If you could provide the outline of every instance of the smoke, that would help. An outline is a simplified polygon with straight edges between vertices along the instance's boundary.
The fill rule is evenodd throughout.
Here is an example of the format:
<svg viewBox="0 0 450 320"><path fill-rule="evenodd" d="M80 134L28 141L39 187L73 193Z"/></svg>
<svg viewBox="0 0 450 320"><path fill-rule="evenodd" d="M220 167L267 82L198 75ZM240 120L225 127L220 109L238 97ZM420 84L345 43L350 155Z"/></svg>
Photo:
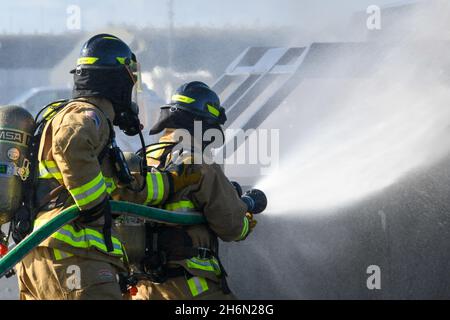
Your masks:
<svg viewBox="0 0 450 320"><path fill-rule="evenodd" d="M153 68L152 72L144 72L142 75L142 81L150 88L156 92L159 96L164 98L165 101L170 101L170 98L177 86L178 86L185 82L194 81L202 81L207 83L211 85L213 78L212 74L208 71L204 70L199 70L191 72L177 72L170 68L166 68L159 66Z"/></svg>
<svg viewBox="0 0 450 320"><path fill-rule="evenodd" d="M361 59L361 49L344 57L337 55L333 67L319 77L324 80L305 80L289 98L285 105L296 107L289 109L293 118L301 118L307 113L306 108L318 108L321 112L314 118L308 118L308 126L295 126L294 130L284 132L281 139L289 140L288 151L282 155L279 169L260 181L258 186L268 194L270 213L309 212L330 208L341 207L370 195L391 185L415 169L433 164L449 152L450 144L446 137L449 133L450 117L450 93L447 73L450 63L447 45L439 40L447 37L450 25L448 17L450 6L447 2L430 2L401 14L397 13L377 36L373 51L364 51L364 59L369 62L361 78L351 79L337 79L335 74L351 74L356 66L352 63ZM312 68L324 69L319 64Z"/></svg>

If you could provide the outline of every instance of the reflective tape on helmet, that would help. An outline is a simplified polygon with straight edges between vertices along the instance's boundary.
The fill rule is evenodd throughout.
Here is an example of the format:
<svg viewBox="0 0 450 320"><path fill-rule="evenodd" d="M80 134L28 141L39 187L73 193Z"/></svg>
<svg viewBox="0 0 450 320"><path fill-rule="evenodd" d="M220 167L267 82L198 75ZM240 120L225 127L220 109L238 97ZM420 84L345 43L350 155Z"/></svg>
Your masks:
<svg viewBox="0 0 450 320"><path fill-rule="evenodd" d="M216 276L220 276L221 272L221 270L218 262L216 258L213 257L209 259L201 259L196 257L192 257L194 258L186 259L186 263L187 267L191 269L195 269L209 272L213 272Z"/></svg>
<svg viewBox="0 0 450 320"><path fill-rule="evenodd" d="M164 183L163 178L161 173L157 172L150 172L152 173L148 173L146 178L147 184L147 198L144 204L147 205L155 205L161 203L162 200L164 196Z"/></svg>
<svg viewBox="0 0 450 320"><path fill-rule="evenodd" d="M101 38L104 38L102 39L112 40L116 40L120 41L121 40L116 37L112 36L105 36Z"/></svg>
<svg viewBox="0 0 450 320"><path fill-rule="evenodd" d="M177 95L173 95L171 99L174 101L181 102L189 104L195 102L196 100L187 96L176 94Z"/></svg>
<svg viewBox="0 0 450 320"><path fill-rule="evenodd" d="M94 63L100 59L96 57L82 57L77 59L77 65L85 64L88 65L96 64Z"/></svg>
<svg viewBox="0 0 450 320"><path fill-rule="evenodd" d="M125 57L116 57L116 59L120 64L125 65L127 61L126 62L127 58Z"/></svg>
<svg viewBox="0 0 450 320"><path fill-rule="evenodd" d="M247 235L249 231L249 222L247 217L244 217L244 224L240 237L236 240L238 241L244 239Z"/></svg>
<svg viewBox="0 0 450 320"><path fill-rule="evenodd" d="M202 293L208 290L209 289L207 283L206 279L202 277L193 277L187 280L188 286L190 290L193 297L197 296Z"/></svg>
<svg viewBox="0 0 450 320"><path fill-rule="evenodd" d="M101 171L94 179L87 183L79 187L72 189L68 189L73 198L77 206L81 209L86 206L102 197L106 191L107 188Z"/></svg>
<svg viewBox="0 0 450 320"><path fill-rule="evenodd" d="M216 108L213 106L209 104L207 104L208 111L213 115L216 117L218 117L220 115L220 111Z"/></svg>

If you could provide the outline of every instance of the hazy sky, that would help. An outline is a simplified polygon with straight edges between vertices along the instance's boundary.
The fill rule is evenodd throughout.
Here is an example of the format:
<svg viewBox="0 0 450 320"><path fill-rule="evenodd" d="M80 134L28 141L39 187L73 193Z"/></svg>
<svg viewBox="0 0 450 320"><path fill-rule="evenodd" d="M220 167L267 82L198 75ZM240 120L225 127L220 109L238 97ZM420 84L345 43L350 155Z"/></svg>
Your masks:
<svg viewBox="0 0 450 320"><path fill-rule="evenodd" d="M175 26L237 26L292 25L300 27L325 25L328 20L348 18L354 12L364 10L371 4L382 6L410 1L406 0L225 0L173 0ZM168 6L169 0L64 0L18 0L14 1L0 0L1 5L0 18L0 33L7 33L36 33L48 32L59 33L67 31L68 7L74 4L80 8L80 13L81 30L95 30L109 24L125 24L140 27L152 26L163 27L168 25Z"/></svg>

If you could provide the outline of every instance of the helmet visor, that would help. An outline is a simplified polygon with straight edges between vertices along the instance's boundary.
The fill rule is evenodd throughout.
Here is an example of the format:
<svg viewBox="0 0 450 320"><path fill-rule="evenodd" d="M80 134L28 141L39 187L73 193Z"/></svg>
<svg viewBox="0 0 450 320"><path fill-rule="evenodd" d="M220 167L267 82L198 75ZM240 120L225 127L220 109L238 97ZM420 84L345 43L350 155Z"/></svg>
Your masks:
<svg viewBox="0 0 450 320"><path fill-rule="evenodd" d="M141 80L141 76L140 65L138 62L134 62L132 61L129 65L125 65L126 68L129 74L132 79L134 84L138 84L138 90L141 90L141 84L140 86Z"/></svg>

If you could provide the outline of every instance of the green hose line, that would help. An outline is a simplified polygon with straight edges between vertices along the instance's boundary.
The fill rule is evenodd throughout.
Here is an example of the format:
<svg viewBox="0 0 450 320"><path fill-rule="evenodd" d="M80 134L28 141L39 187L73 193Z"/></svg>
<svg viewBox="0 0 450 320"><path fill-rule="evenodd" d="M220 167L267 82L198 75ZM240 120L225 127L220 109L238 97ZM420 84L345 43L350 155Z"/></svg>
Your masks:
<svg viewBox="0 0 450 320"><path fill-rule="evenodd" d="M79 209L74 205L64 210L54 218L50 220L29 235L0 260L0 278L2 277L29 253L29 252L62 227L76 219L79 215ZM205 223L204 217L198 214L180 213L120 201L111 201L111 207L113 214L117 214L138 217L143 219L150 220L157 222L182 225L191 225Z"/></svg>

